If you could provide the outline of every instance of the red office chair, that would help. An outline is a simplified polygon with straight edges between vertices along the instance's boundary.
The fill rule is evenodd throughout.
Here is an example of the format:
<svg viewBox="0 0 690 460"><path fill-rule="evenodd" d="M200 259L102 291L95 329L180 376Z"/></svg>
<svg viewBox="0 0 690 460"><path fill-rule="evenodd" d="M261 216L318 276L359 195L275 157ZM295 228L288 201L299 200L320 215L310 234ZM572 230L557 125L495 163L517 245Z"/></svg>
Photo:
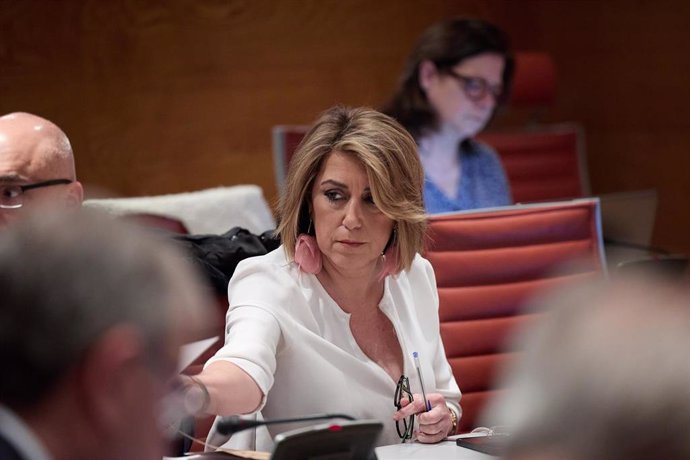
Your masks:
<svg viewBox="0 0 690 460"><path fill-rule="evenodd" d="M576 198L590 195L587 170L584 152L584 134L577 124L560 124L529 129L495 132L486 132L479 135L477 139L490 145L498 152L508 178L514 202L520 203Z"/></svg>
<svg viewBox="0 0 690 460"><path fill-rule="evenodd" d="M533 295L542 290L585 280L605 272L598 199L584 199L566 202L498 208L488 210L429 216L429 242L426 256L435 269L440 302L441 334L447 356L463 395L461 402L463 413L459 431L474 429L477 418L485 404L499 389L492 387L497 370L506 364L517 350L504 350L504 341L514 328L533 319L524 309Z"/></svg>
<svg viewBox="0 0 690 460"><path fill-rule="evenodd" d="M574 123L541 125L533 115L528 125L500 131L485 131L476 138L495 148L499 154L508 177L514 201L518 203L576 198L590 195L584 147L584 133L581 127ZM548 53L540 52L517 52L516 57L516 67L509 104L511 108L529 109L536 113L540 110L552 105L555 100L557 74L555 64Z"/></svg>

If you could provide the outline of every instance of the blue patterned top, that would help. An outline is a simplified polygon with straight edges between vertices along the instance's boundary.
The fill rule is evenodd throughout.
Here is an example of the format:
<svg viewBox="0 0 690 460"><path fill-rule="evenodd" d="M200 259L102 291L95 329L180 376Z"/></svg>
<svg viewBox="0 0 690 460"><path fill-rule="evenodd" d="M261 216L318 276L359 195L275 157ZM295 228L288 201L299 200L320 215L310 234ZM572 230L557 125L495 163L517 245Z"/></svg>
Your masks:
<svg viewBox="0 0 690 460"><path fill-rule="evenodd" d="M468 141L459 146L461 174L457 196L452 198L444 194L429 177L425 175L424 192L424 200L427 213L432 214L490 207L503 206L512 204L512 199L507 178L497 153L488 145L475 141Z"/></svg>

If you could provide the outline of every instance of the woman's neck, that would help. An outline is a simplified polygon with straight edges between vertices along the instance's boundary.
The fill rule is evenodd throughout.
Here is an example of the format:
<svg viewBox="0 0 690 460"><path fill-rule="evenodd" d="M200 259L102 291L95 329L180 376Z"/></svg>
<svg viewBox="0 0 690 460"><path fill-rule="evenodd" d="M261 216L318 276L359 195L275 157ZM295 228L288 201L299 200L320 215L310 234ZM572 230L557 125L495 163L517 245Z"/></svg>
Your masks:
<svg viewBox="0 0 690 460"><path fill-rule="evenodd" d="M455 164L458 160L457 150L460 143L465 137L456 130L447 125L443 125L440 129L418 139L419 150L422 161L437 164Z"/></svg>
<svg viewBox="0 0 690 460"><path fill-rule="evenodd" d="M317 275L319 281L334 301L347 313L354 313L362 309L367 309L378 306L383 295L384 281L379 279L378 272L382 268L378 265L370 270L363 270L343 271L324 260L323 270Z"/></svg>
<svg viewBox="0 0 690 460"><path fill-rule="evenodd" d="M435 131L433 131L421 137L417 141L421 152L439 156L445 152L446 156L450 152L457 153L458 145L467 137L463 134L450 126L446 124Z"/></svg>
<svg viewBox="0 0 690 460"><path fill-rule="evenodd" d="M424 169L425 174L443 194L452 199L457 198L461 175L461 161L458 152L458 145L463 139L456 130L446 128L419 139L419 149L421 162Z"/></svg>

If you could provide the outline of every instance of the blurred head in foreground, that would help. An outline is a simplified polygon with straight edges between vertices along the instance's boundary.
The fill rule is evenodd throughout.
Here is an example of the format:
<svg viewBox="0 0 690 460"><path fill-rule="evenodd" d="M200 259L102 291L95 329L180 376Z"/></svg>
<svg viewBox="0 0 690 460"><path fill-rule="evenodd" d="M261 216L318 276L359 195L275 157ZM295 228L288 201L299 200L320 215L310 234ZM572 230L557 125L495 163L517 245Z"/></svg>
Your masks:
<svg viewBox="0 0 690 460"><path fill-rule="evenodd" d="M552 304L553 309L540 319L535 329L524 332L520 339L526 350L525 356L507 376L505 383L512 388L504 400L499 400L489 412L489 423L507 424L512 432L509 460L533 459L594 460L663 458L668 459L690 459L690 438L687 433L690 421L690 292L684 287L638 277L618 280L611 284L594 286L560 298Z"/></svg>
<svg viewBox="0 0 690 460"><path fill-rule="evenodd" d="M161 459L165 442L159 426L162 401L168 393L168 382L176 372L178 347L201 327L203 298L195 276L172 249L140 231L104 217L84 212L47 212L28 216L0 233L0 358L3 376L0 383L0 458L43 458L41 452L54 459Z"/></svg>

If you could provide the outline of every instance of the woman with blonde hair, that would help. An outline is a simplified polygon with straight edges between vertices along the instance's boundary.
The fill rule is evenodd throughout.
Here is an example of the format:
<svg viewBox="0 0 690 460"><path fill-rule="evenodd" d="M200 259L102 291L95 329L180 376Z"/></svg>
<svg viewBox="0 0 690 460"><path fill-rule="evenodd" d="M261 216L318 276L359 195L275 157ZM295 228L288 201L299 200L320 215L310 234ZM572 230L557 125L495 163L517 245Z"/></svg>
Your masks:
<svg viewBox="0 0 690 460"><path fill-rule="evenodd" d="M384 426L378 445L392 444L415 436L419 442L437 442L455 431L460 414L459 392L439 336L438 299L434 274L430 264L420 256L426 226L422 195L423 174L413 139L395 120L374 110L337 107L323 113L301 143L290 164L285 191L280 200L278 230L284 245L267 255L241 261L228 287L229 303L225 346L207 363L203 372L187 381L187 393L202 395L201 412L219 415L250 414L260 411L266 420L328 412L346 413L357 419L379 419ZM271 451L271 438L298 425L273 425L256 432L256 445L242 446ZM427 401L422 396L422 386L412 353L417 352Z"/></svg>

